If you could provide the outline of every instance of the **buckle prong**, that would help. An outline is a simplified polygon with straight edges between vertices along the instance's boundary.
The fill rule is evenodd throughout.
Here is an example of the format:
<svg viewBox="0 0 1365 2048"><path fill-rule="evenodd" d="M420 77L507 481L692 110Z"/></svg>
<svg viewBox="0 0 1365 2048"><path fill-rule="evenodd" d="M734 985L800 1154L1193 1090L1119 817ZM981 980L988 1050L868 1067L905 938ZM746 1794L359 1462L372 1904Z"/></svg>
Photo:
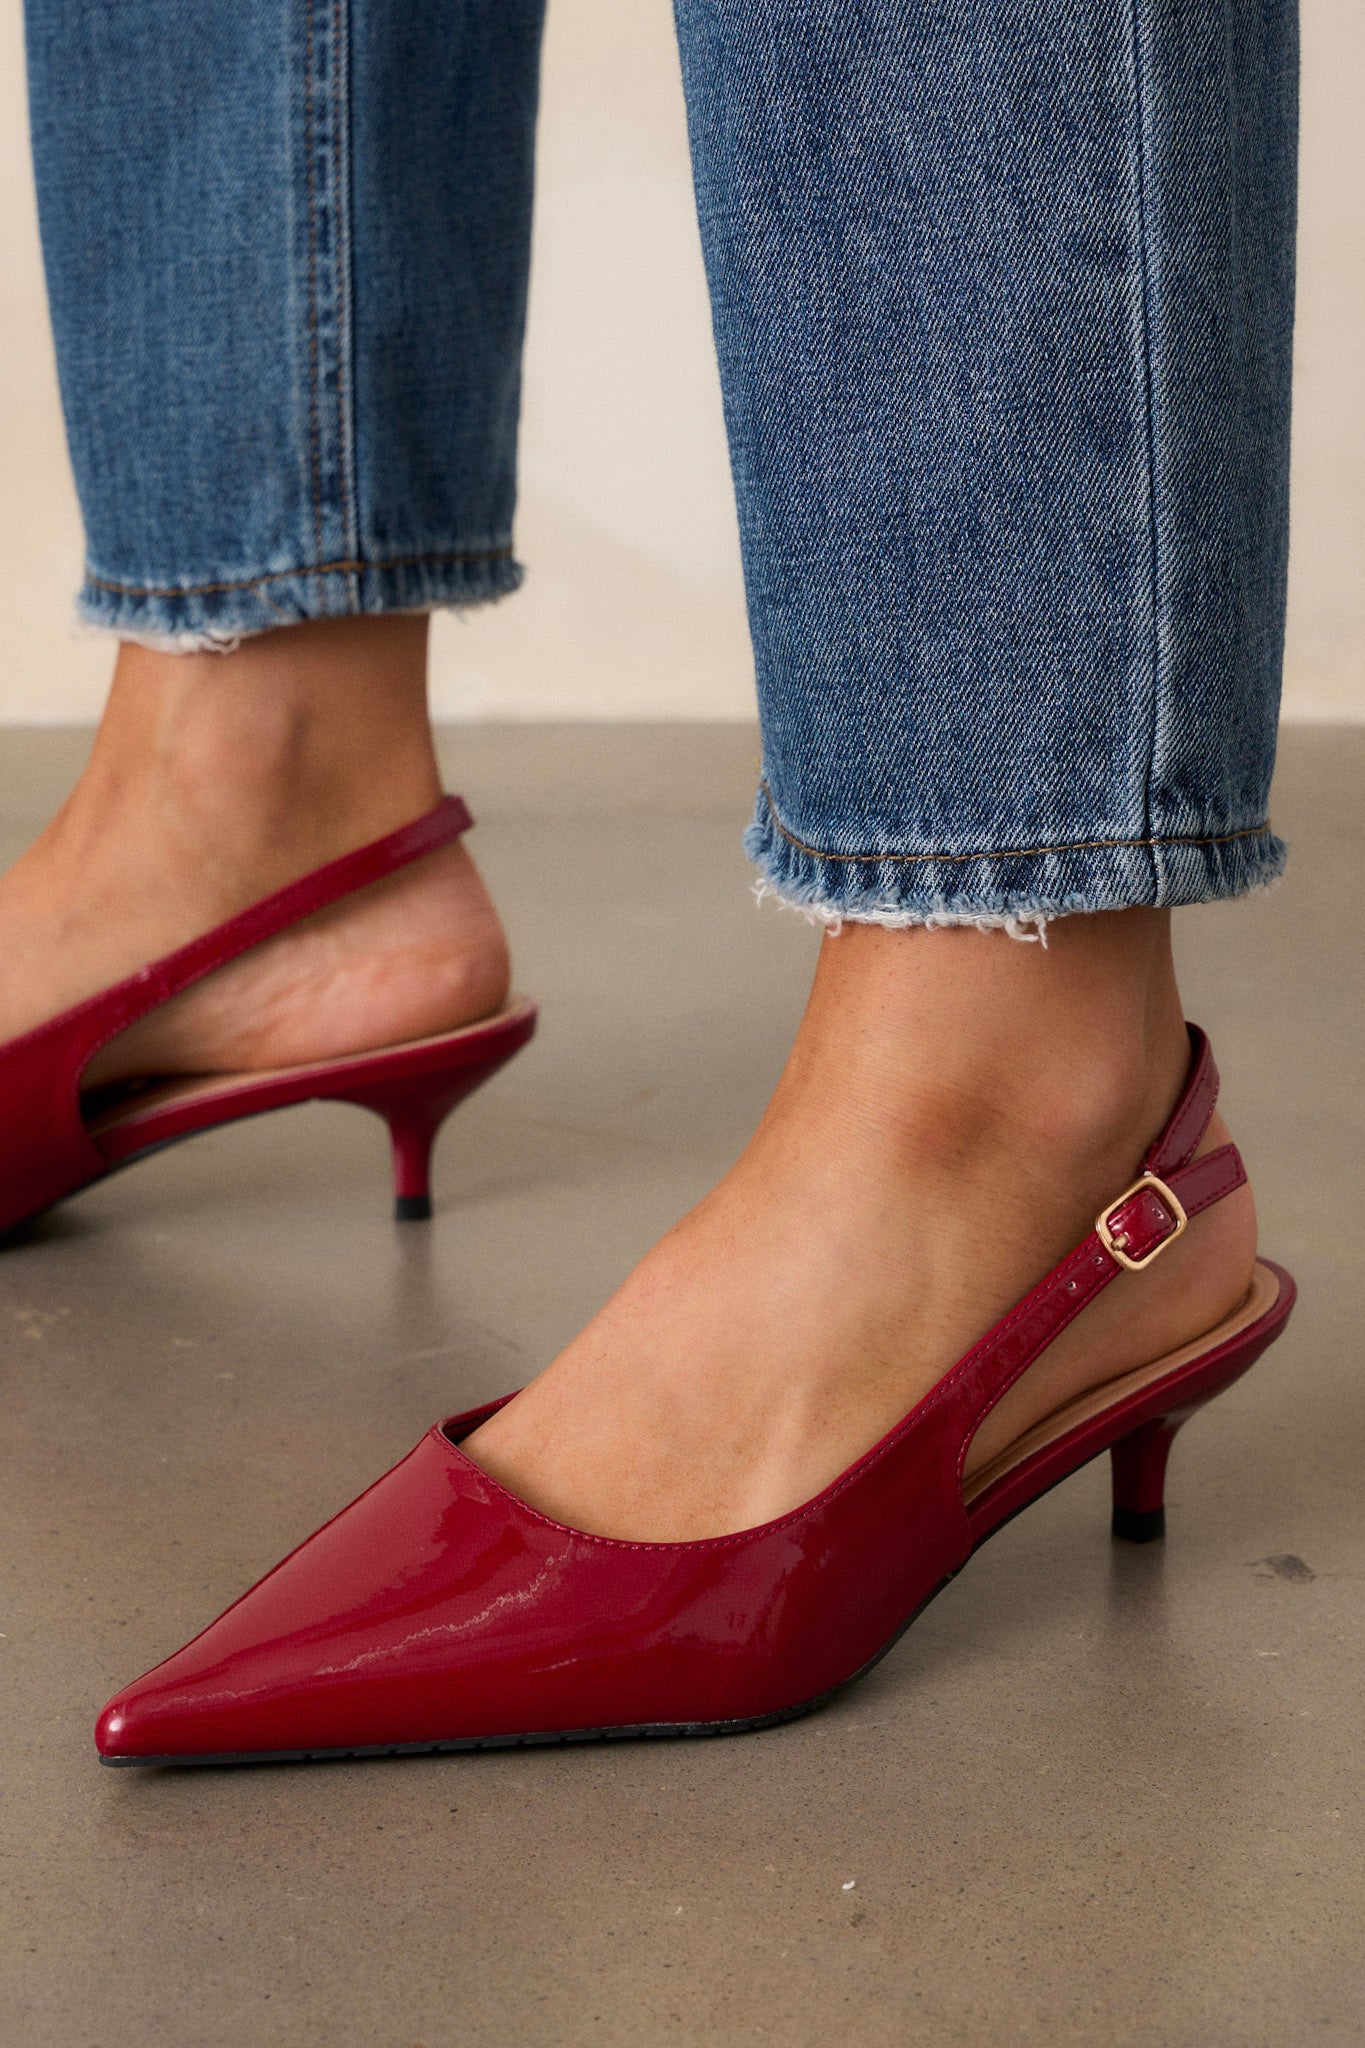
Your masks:
<svg viewBox="0 0 1365 2048"><path fill-rule="evenodd" d="M1135 1273L1144 1270L1184 1232L1188 1221L1187 1212L1171 1188L1153 1172L1146 1172L1115 1200L1108 1204L1096 1220L1095 1229L1107 1251L1120 1266ZM1158 1240L1144 1256L1135 1259L1127 1249L1126 1244L1114 1232L1110 1218L1143 1189L1150 1189L1174 1218L1175 1227L1168 1235Z"/></svg>

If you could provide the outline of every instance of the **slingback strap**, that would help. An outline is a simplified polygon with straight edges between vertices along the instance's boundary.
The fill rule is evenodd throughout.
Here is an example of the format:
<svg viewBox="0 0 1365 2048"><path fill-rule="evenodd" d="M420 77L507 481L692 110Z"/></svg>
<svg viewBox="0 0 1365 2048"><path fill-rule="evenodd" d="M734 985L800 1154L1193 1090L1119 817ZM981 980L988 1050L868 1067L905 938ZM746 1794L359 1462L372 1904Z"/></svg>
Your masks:
<svg viewBox="0 0 1365 2048"><path fill-rule="evenodd" d="M135 1022L220 967L310 915L387 876L462 835L474 821L461 797L447 796L431 811L402 827L307 874L178 949L0 1049L0 1066L11 1055L38 1049L45 1040L62 1042L63 1065L76 1076L101 1047Z"/></svg>
<svg viewBox="0 0 1365 2048"><path fill-rule="evenodd" d="M1096 1236L1117 1267L1140 1272L1183 1233L1189 1218L1244 1184L1247 1177L1236 1147L1230 1143L1194 1161L1193 1156L1209 1125L1217 1100L1219 1077L1206 1035L1197 1026L1187 1025L1192 1050L1191 1065L1185 1088L1165 1128L1147 1152L1140 1178L1102 1212L1096 1223Z"/></svg>
<svg viewBox="0 0 1365 2048"><path fill-rule="evenodd" d="M1204 1032L1190 1024L1191 1066L1184 1090L1161 1134L1148 1150L1139 1179L1104 1209L1088 1236L958 1362L928 1400L954 1400L963 1420L959 1474L979 1422L1015 1381L1097 1295L1125 1270L1140 1273L1185 1230L1188 1220L1246 1183L1246 1172L1235 1144L1225 1144L1197 1159L1192 1158L1210 1122L1217 1099L1218 1073Z"/></svg>
<svg viewBox="0 0 1365 2048"><path fill-rule="evenodd" d="M1191 1046L1191 1062L1184 1089L1165 1127L1149 1149L1144 1161L1144 1169L1163 1176L1189 1163L1207 1129L1216 1105L1220 1081L1207 1036L1198 1025L1187 1023L1186 1028Z"/></svg>
<svg viewBox="0 0 1365 2048"><path fill-rule="evenodd" d="M387 835L310 872L131 978L123 987L140 995L144 982L153 983L154 991L144 1007L153 1008L256 945L366 886L383 879L438 848L454 841L473 825L473 818L461 797L447 795L430 812Z"/></svg>

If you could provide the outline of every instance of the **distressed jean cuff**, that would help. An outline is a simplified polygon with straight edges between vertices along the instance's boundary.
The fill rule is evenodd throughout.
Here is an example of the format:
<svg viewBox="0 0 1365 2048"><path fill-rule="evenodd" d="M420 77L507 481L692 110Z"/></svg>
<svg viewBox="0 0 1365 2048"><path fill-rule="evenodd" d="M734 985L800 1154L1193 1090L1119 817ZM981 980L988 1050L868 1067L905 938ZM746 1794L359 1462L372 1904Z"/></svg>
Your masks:
<svg viewBox="0 0 1365 2048"><path fill-rule="evenodd" d="M88 570L76 606L83 625L170 651L229 650L246 636L309 620L475 606L496 600L518 589L524 574L509 543L378 561L346 560L187 584L139 584Z"/></svg>
<svg viewBox="0 0 1365 2048"><path fill-rule="evenodd" d="M883 852L820 850L789 829L778 817L766 787L759 790L754 819L745 837L746 851L760 869L759 898L771 895L830 928L847 921L897 927L996 926L1024 935L1063 915L1147 905L1173 907L1234 897L1270 883L1283 871L1287 849L1266 823L1160 837L1091 836L1013 849Z"/></svg>

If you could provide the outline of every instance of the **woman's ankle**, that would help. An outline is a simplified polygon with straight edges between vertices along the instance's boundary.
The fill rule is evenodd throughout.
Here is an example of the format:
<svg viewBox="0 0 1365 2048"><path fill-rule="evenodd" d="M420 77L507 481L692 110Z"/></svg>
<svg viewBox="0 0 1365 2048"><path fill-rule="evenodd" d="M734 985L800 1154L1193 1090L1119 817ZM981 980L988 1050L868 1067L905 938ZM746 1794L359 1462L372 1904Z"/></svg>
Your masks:
<svg viewBox="0 0 1365 2048"><path fill-rule="evenodd" d="M307 624L252 638L228 654L168 654L127 643L121 646L106 713L67 825L85 835L107 832L136 817L141 828L167 840L167 857L204 858L257 893L403 824L439 800L440 782L425 697L426 618L407 616Z"/></svg>
<svg viewBox="0 0 1365 2048"><path fill-rule="evenodd" d="M849 926L823 944L810 1004L777 1103L788 1092L819 1095L838 1103L917 1162L934 1153L964 1164L977 1153L1047 1143L1065 1158L1090 1156L1100 1165L1145 1149L1171 1110L1186 1076L1190 1051L1170 952L1169 914L1151 909L1061 919L1051 927L1047 948L977 931L885 931L873 926Z"/></svg>

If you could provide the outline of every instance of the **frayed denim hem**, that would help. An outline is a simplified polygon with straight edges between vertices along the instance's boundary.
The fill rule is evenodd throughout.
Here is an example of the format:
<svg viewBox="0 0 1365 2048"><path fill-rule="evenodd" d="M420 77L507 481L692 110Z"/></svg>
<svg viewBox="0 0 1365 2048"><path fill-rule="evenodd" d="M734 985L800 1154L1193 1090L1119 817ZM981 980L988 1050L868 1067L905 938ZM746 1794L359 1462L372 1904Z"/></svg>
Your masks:
<svg viewBox="0 0 1365 2048"><path fill-rule="evenodd" d="M448 608L465 608L496 601L518 589L525 574L508 544L380 562L346 561L185 586L131 584L89 570L76 606L80 625L168 651L229 651L249 636L303 621Z"/></svg>
<svg viewBox="0 0 1365 2048"><path fill-rule="evenodd" d="M1272 883L1283 871L1288 849L1266 824L1199 835L1133 840L1103 837L1043 847L985 852L866 855L822 852L791 833L777 819L765 788L761 788L744 848L762 872L755 891L760 900L771 896L834 931L845 921L891 927L1002 929L1015 938L1043 938L1050 921L1068 915L1146 905L1171 907L1236 897Z"/></svg>

